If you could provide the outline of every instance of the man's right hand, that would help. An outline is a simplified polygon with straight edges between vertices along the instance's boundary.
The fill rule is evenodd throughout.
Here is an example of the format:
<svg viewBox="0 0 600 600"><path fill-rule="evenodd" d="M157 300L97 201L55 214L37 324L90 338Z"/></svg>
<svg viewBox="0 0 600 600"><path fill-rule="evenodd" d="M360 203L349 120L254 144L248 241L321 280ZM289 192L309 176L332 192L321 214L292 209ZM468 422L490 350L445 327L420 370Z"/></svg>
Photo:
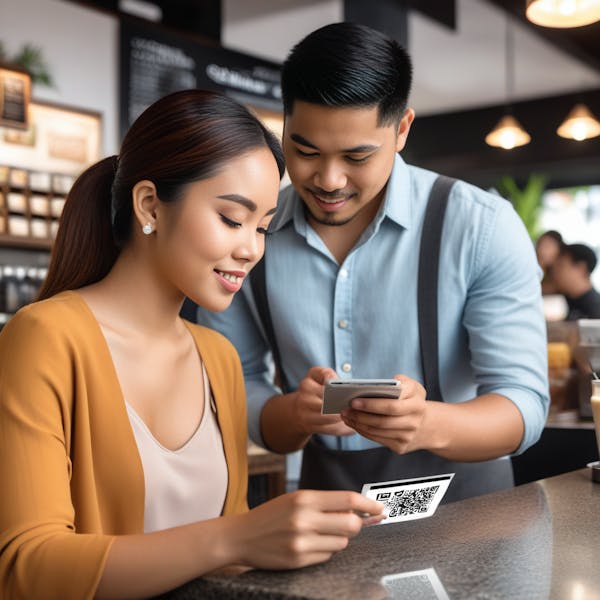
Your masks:
<svg viewBox="0 0 600 600"><path fill-rule="evenodd" d="M337 436L348 436L357 432L345 424L339 415L323 415L321 411L323 402L323 387L326 380L336 378L337 374L329 367L312 367L302 381L295 393L290 394L293 399L293 412L296 426L306 435L319 434L325 434Z"/></svg>
<svg viewBox="0 0 600 600"><path fill-rule="evenodd" d="M301 450L308 442L312 434L325 434L339 436L347 436L357 432L343 422L340 415L325 415L321 413L323 401L323 391L324 383L327 379L338 377L333 369L325 367L312 367L301 381L296 391L286 394L272 396L263 406L260 423L263 442L267 448L274 452L284 454Z"/></svg>

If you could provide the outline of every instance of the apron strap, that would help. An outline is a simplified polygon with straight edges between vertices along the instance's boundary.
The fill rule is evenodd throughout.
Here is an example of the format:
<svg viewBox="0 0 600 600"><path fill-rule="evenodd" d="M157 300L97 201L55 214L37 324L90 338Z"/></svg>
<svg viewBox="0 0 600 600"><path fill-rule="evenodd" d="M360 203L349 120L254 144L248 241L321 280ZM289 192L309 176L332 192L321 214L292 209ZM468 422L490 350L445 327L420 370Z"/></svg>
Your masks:
<svg viewBox="0 0 600 600"><path fill-rule="evenodd" d="M438 284L439 262L443 224L450 191L456 180L445 176L439 175L432 186L425 214L420 245L418 283L418 314L421 361L424 381L423 383L429 400L443 401L439 379L438 308Z"/></svg>

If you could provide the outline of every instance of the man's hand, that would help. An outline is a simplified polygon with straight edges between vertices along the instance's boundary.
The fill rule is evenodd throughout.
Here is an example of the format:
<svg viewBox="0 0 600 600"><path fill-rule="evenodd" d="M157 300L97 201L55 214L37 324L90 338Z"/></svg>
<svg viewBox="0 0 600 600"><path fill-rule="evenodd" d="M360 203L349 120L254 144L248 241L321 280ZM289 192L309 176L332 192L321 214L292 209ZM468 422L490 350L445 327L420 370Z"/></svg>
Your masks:
<svg viewBox="0 0 600 600"><path fill-rule="evenodd" d="M397 375L393 377L401 382L401 396L397 399L365 398L357 398L351 401L351 408L342 410L341 417L346 426L367 438L386 446L395 452L401 454L422 448L419 435L422 429L427 406L425 390L421 384L414 380L402 375Z"/></svg>
<svg viewBox="0 0 600 600"><path fill-rule="evenodd" d="M293 395L294 406L293 411L297 424L306 435L319 434L326 434L338 436L346 436L356 433L353 429L344 423L339 415L325 415L321 413L323 401L323 389L325 381L337 377L336 373L331 368L323 367L313 367L308 372Z"/></svg>

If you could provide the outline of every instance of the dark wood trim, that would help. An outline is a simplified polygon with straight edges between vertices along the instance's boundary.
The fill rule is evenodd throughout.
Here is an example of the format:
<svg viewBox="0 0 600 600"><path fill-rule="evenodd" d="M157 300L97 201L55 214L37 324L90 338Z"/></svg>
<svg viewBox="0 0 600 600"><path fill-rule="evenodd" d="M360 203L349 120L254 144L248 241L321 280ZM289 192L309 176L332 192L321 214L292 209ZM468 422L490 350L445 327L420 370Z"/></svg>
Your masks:
<svg viewBox="0 0 600 600"><path fill-rule="evenodd" d="M600 184L600 137L580 142L562 138L556 134L556 130L576 102L585 102L600 117L596 107L600 106L600 89L584 92L513 103L513 113L531 135L532 141L528 145L508 151L488 146L484 140L485 136L496 124L505 111L505 106L499 105L477 109L421 117L417 115L402 155L407 162L453 177L462 179L483 187L494 187L503 175L511 175L522 183L535 171L548 176L548 187L566 187L580 185Z"/></svg>
<svg viewBox="0 0 600 600"><path fill-rule="evenodd" d="M0 247L5 247L38 250L38 249L47 250L51 249L53 242L51 239L24 237L5 234L0 234Z"/></svg>

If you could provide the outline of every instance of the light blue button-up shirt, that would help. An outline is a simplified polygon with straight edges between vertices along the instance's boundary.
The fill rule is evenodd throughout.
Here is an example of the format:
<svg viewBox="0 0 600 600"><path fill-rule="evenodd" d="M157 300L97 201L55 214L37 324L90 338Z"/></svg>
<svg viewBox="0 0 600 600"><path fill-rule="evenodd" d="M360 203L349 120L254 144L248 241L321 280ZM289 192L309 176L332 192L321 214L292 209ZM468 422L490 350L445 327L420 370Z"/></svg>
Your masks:
<svg viewBox="0 0 600 600"><path fill-rule="evenodd" d="M426 204L436 173L406 165L398 155L379 211L341 266L306 220L302 202L291 186L281 192L278 210L269 228L265 250L267 291L274 329L287 382L295 389L312 366L331 366L341 378L388 378L400 373L423 382L417 312L417 283L419 248ZM442 233L439 278L439 377L444 402L457 403L489 392L504 395L519 408L526 428L518 454L538 440L545 422L549 403L547 372L546 328L541 306L540 273L532 243L510 202L463 182L457 182L451 190ZM229 309L220 314L199 310L199 321L224 333L234 343L241 357L246 381L250 438L261 445L260 414L267 399L280 392L272 383L272 360L247 280ZM346 437L320 436L329 447L356 450L379 445L357 434Z"/></svg>

